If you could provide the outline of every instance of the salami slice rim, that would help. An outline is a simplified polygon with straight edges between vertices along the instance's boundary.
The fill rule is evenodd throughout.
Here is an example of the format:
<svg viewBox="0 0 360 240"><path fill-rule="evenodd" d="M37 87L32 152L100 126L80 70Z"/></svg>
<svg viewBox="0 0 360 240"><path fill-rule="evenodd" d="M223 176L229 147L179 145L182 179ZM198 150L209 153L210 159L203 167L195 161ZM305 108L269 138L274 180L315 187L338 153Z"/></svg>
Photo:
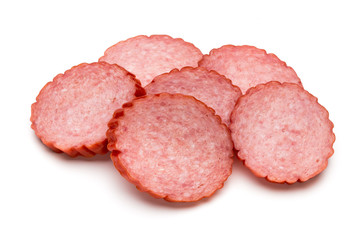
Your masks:
<svg viewBox="0 0 360 240"><path fill-rule="evenodd" d="M334 145L336 137L333 131L334 123L330 119L328 110L322 105L318 103L318 98L313 95L309 92L300 86L294 83L283 82L283 83L276 81L269 81L271 82L263 83L251 88L243 95L239 98L236 104L231 116L231 122L230 129L232 133L232 137L234 144L234 148L236 151L236 156L256 177L263 178L269 182L274 183L283 184L285 183L290 185L299 182L304 182L315 177L325 170L328 164L329 160L334 153ZM265 176L257 169L255 169L249 165L248 160L245 156L241 155L238 145L235 140L233 135L232 126L234 123L233 117L236 113L236 110L241 103L248 97L257 92L269 86L288 86L300 89L308 98L312 100L312 103L317 105L325 114L324 118L325 118L329 126L330 135L331 139L327 146L329 150L328 154L325 156L323 156L324 163L318 170L309 175L305 177L300 177L295 181L284 180L280 181L275 178L275 177L267 175Z"/></svg>
<svg viewBox="0 0 360 240"><path fill-rule="evenodd" d="M94 62L92 63L81 63L70 68L62 73L58 74L54 77L52 81L47 82L37 95L36 100L31 106L31 115L30 119L31 123L31 127L34 131L36 136L40 139L42 143L52 150L57 153L64 153L68 155L73 158L79 156L88 157L92 157L97 154L105 154L108 152L107 145L108 142L106 136L102 141L91 144L82 144L70 147L64 148L60 144L53 140L48 140L48 137L43 132L39 131L36 121L39 114L36 114L36 109L40 100L41 102L40 96L46 91L48 87L54 84L58 84L61 79L68 77L72 72L81 67L97 65L102 66L109 66L112 68L117 69L121 71L134 82L134 97L138 97L142 96L146 94L145 90L141 86L141 84L139 80L135 78L135 76L127 71L122 67L115 64L111 64L104 62ZM105 137L105 131L104 134Z"/></svg>
<svg viewBox="0 0 360 240"><path fill-rule="evenodd" d="M137 189L141 192L146 192L151 196L158 199L163 199L169 202L192 202L199 201L205 198L209 198L210 197L223 187L225 183L229 177L232 173L234 151L233 150L233 143L231 139L231 134L229 128L223 123L218 115L215 115L215 111L204 103L192 96L180 94L158 93L159 94L154 94L138 97L129 102L125 103L122 108L119 109L114 112L113 118L109 121L108 126L109 128L107 132L108 144L108 148L111 153L111 158L115 167L124 178L131 183L135 185ZM122 164L121 157L122 151L116 147L116 143L118 138L116 132L119 125L119 120L125 117L127 110L133 108L137 102L147 98L158 98L163 96L178 97L190 99L200 104L212 113L218 123L225 132L229 139L232 146L228 159L230 160L229 174L222 179L222 183L208 195L201 196L201 197L189 200L174 199L168 195L164 196L159 194L145 186L136 177L132 176L129 170Z"/></svg>

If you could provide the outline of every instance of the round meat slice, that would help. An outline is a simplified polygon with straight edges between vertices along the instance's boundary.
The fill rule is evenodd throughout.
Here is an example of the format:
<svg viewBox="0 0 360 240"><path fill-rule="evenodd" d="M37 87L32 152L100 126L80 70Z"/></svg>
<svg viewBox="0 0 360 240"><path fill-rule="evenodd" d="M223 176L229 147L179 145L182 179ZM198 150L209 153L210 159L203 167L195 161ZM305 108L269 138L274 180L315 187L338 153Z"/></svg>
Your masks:
<svg viewBox="0 0 360 240"><path fill-rule="evenodd" d="M230 115L234 107L237 100L241 95L240 89L232 84L230 80L214 71L209 71L204 68L199 68L186 67L180 70L175 69L168 73L157 76L151 83L147 85L145 89L148 94L155 94L163 92L172 93L179 93L193 96L215 110L216 114L218 114L227 126L230 122Z"/></svg>
<svg viewBox="0 0 360 240"><path fill-rule="evenodd" d="M37 135L45 145L57 152L64 152L72 157L79 155L90 157L96 154L103 154L108 151L106 147L107 143L106 133L107 129L107 124L115 110L121 107L123 103L131 100L135 97L144 95L145 91L141 86L140 82L131 74L122 68L114 64L109 64L104 62L100 63L95 62L90 64L84 63L74 67L62 74L57 75L52 82L47 83L40 92L31 108L31 117L32 127Z"/></svg>
<svg viewBox="0 0 360 240"><path fill-rule="evenodd" d="M216 49L211 50L209 55L204 55L201 61L199 61L199 66L204 67L210 70L214 70L232 80L233 84L239 86L244 95L248 89L257 85L260 84L272 81L286 82L295 83L302 86L300 79L292 68L287 66L285 62L281 61L275 54L267 54L266 51L252 46L240 46L226 45Z"/></svg>
<svg viewBox="0 0 360 240"><path fill-rule="evenodd" d="M201 51L192 44L178 38L176 39L166 35L153 35L149 37L147 36L142 35L119 42L107 49L104 54L99 60L111 63L116 63L135 75L141 82L143 87L152 81L154 77L163 73L168 72L173 69L188 66L196 67L198 62L202 57Z"/></svg>
<svg viewBox="0 0 360 240"><path fill-rule="evenodd" d="M221 188L231 173L233 158L233 143L228 129L214 112L203 103L190 96L177 94L160 93L139 98L123 105L123 109L116 111L113 118L109 123L109 129L107 133L109 141L108 148L112 152L111 157L115 166L126 179L135 184L140 191L145 191L157 198L163 198L168 201L185 202L196 201L212 195L216 190Z"/></svg>
<svg viewBox="0 0 360 240"><path fill-rule="evenodd" d="M249 89L246 95L240 97L231 116L231 121L230 128L235 147L238 151L238 157L243 160L246 166L258 177L264 177L271 182L284 183L293 183L297 181L303 182L315 176L321 172L326 168L328 160L332 155L334 151L332 146L335 140L335 136L332 131L333 127L333 123L329 120L329 115L326 109L317 102L317 99L298 85L289 83L270 82L266 84L261 84L254 88Z"/></svg>

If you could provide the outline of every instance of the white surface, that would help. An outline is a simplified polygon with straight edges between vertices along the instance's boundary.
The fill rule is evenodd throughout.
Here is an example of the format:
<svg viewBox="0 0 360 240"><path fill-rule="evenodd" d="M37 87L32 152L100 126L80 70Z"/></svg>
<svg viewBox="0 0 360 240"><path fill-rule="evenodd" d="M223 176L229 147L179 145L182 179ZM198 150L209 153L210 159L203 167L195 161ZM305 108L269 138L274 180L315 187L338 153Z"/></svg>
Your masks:
<svg viewBox="0 0 360 240"><path fill-rule="evenodd" d="M63 1L2 1L0 5L1 42L0 46L1 76L1 144L2 148L0 172L0 239L317 239L360 239L359 222L360 211L359 182L360 159L359 154L360 119L359 114L359 69L360 65L359 8L356 1L299 1L295 4L291 1L249 1L245 4L238 1L145 1ZM290 185L272 184L255 177L239 162L234 163L233 173L223 188L210 199L192 204L177 204L155 199L136 190L134 186L123 179L106 156L87 160L83 158L72 159L62 154L54 153L41 144L30 128L30 107L41 88L56 75L79 63L96 61L108 47L119 41L141 34L167 34L193 43L205 53L224 44L253 45L273 53L293 67L301 79L305 88L319 98L319 102L327 108L334 123L336 136L335 153L329 162L328 168L319 176L307 182Z"/></svg>

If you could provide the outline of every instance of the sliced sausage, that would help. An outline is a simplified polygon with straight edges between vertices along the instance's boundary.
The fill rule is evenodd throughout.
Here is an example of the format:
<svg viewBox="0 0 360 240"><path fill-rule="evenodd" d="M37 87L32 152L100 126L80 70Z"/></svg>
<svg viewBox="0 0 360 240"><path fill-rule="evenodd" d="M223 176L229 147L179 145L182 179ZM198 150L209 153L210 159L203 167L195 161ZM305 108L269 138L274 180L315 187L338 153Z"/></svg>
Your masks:
<svg viewBox="0 0 360 240"><path fill-rule="evenodd" d="M109 141L108 147L112 152L111 157L115 166L126 179L136 185L139 190L146 192L157 198L163 198L168 201L185 202L196 201L212 195L216 190L221 188L231 172L232 165L233 147L229 131L214 112L203 103L190 96L175 94L162 93L139 98L123 105L123 108L116 111L113 118L108 124L109 128L107 134Z"/></svg>
<svg viewBox="0 0 360 240"><path fill-rule="evenodd" d="M149 84L145 87L147 94L154 94L163 92L172 93L179 93L193 96L215 110L216 114L218 114L227 126L230 122L230 115L234 107L237 100L241 95L240 89L232 84L230 80L214 71L209 71L204 68L198 67L199 68L185 67L181 70L175 69L170 72L158 76Z"/></svg>
<svg viewBox="0 0 360 240"><path fill-rule="evenodd" d="M133 99L134 97L144 95L145 91L141 86L140 82L131 74L122 68L114 64L110 64L103 62L99 63L95 62L90 64L84 63L74 67L62 74L57 75L52 82L46 84L37 97L31 109L31 117L32 127L37 135L45 145L57 152L64 152L73 157L80 155L90 157L96 154L103 154L108 151L106 147L107 141L106 136L107 124L115 110L122 106L122 104Z"/></svg>
<svg viewBox="0 0 360 240"><path fill-rule="evenodd" d="M334 151L332 146L335 140L335 136L332 130L334 125L329 119L329 115L326 109L317 102L317 99L298 85L290 83L269 82L248 90L247 94L240 97L231 116L231 121L230 128L235 147L238 151L238 157L243 160L245 164L256 176L263 177L272 182L283 183L283 182L292 183L299 181L303 182L315 176L321 172L326 168L328 161Z"/></svg>
<svg viewBox="0 0 360 240"><path fill-rule="evenodd" d="M175 68L181 68L185 66L191 66L196 67L198 62L202 57L201 51L192 44L183 40L178 38L176 39L166 35L153 35L149 37L147 36L142 35L121 41L107 49L99 61L105 61L111 63L116 63L135 75L141 82L144 87L156 76L169 71Z"/></svg>
<svg viewBox="0 0 360 240"><path fill-rule="evenodd" d="M212 49L208 55L204 55L201 61L199 61L199 66L204 67L210 70L214 70L232 80L233 84L239 86L244 95L248 89L262 83L273 81L296 83L296 84L301 85L301 81L293 69L288 66L275 55L266 53L266 51L252 46L240 46L226 45L216 49Z"/></svg>

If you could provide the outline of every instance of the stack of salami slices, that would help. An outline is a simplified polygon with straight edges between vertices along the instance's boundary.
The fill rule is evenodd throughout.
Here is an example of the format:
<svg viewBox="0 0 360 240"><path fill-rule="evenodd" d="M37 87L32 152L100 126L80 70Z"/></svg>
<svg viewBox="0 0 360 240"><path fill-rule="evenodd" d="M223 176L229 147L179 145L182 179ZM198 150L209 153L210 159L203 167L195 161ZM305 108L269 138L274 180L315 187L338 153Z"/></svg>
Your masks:
<svg viewBox="0 0 360 240"><path fill-rule="evenodd" d="M209 196L222 187L232 171L233 159L237 157L257 176L276 183L291 183L306 181L324 170L333 152L334 135L333 126L326 109L318 103L317 99L303 88L301 81L293 69L274 55L255 47L227 45L213 50L207 55L203 55L199 49L190 43L164 35L136 37L121 41L107 49L98 62L80 64L57 76L43 87L31 109L31 126L43 143L56 152L64 152L72 157L81 156L89 157L111 151L111 159L122 176L135 185L141 191L147 192L157 198L178 202L193 202Z"/></svg>

